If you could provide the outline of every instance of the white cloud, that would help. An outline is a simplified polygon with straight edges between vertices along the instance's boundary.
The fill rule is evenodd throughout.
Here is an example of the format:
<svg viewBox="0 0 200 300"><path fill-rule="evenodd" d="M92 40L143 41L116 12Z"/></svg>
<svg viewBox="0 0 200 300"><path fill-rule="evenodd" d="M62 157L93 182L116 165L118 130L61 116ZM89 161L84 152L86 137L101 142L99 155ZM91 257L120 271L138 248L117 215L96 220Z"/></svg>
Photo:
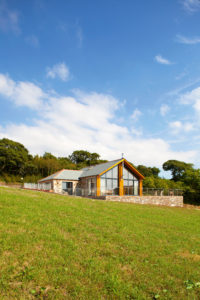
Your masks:
<svg viewBox="0 0 200 300"><path fill-rule="evenodd" d="M64 97L47 94L38 87L33 84L34 88L34 94L41 99L45 94L46 105L43 105L42 110L36 110L32 126L23 123L19 124L12 123L4 127L0 127L0 138L6 137L23 143L33 154L37 153L42 154L47 151L60 156L66 156L76 149L86 149L93 152L98 152L104 159L112 159L119 158L122 152L125 153L125 157L136 164L140 164L161 166L163 162L169 159L175 159L194 162L196 151L174 151L170 149L170 145L163 139L159 138L145 138L141 135L135 136L133 130L125 126L119 125L115 121L118 117L121 105L119 100L110 95L93 92L89 93L85 93L75 89L73 96L66 96ZM27 82L19 84L6 76L0 75L4 79L0 81L0 91L3 96L14 101L14 95L17 94L17 102L21 105L27 105L25 99L30 98L30 89L23 88L24 84L27 88ZM35 94L35 87L39 89Z"/></svg>
<svg viewBox="0 0 200 300"><path fill-rule="evenodd" d="M194 89L191 91L181 95L179 98L179 102L182 104L187 105L192 105L193 107L196 112L200 117L200 87L199 87L195 89Z"/></svg>
<svg viewBox="0 0 200 300"><path fill-rule="evenodd" d="M32 35L29 36L25 39L28 44L36 48L40 47L39 46L39 41L37 37L38 36Z"/></svg>
<svg viewBox="0 0 200 300"><path fill-rule="evenodd" d="M170 122L169 125L172 134L178 134L182 132L183 132L187 133L193 131L194 129L194 124L190 122L186 122L184 123L180 121L173 121L175 122Z"/></svg>
<svg viewBox="0 0 200 300"><path fill-rule="evenodd" d="M8 8L5 1L1 1L0 4L0 30L4 31L2 32L7 32L11 31L17 35L20 34L21 31L19 25L19 14L17 11L8 9Z"/></svg>
<svg viewBox="0 0 200 300"><path fill-rule="evenodd" d="M70 78L70 73L69 69L64 62L60 63L59 63L53 66L52 68L48 67L47 70L47 77L53 78L53 79L57 77L61 79L63 81L68 81Z"/></svg>
<svg viewBox="0 0 200 300"><path fill-rule="evenodd" d="M192 45L200 43L200 37L195 37L191 38L185 37L181 35L176 35L176 41L180 43L185 44Z"/></svg>
<svg viewBox="0 0 200 300"><path fill-rule="evenodd" d="M164 116L170 111L170 107L166 104L162 104L160 108L160 113L163 117Z"/></svg>
<svg viewBox="0 0 200 300"><path fill-rule="evenodd" d="M131 133L134 135L140 137L138 136L142 136L143 132L142 128L131 128Z"/></svg>
<svg viewBox="0 0 200 300"><path fill-rule="evenodd" d="M154 59L155 59L155 61L161 64L167 65L171 65L172 63L172 62L165 58L160 55L156 55Z"/></svg>
<svg viewBox="0 0 200 300"><path fill-rule="evenodd" d="M136 108L133 112L131 116L131 117L135 122L138 121L139 118L142 114L140 110Z"/></svg>
<svg viewBox="0 0 200 300"><path fill-rule="evenodd" d="M41 88L30 82L14 82L8 75L0 74L0 95L12 101L18 106L26 106L33 109L39 109L41 106L45 97L45 95L41 89Z"/></svg>
<svg viewBox="0 0 200 300"><path fill-rule="evenodd" d="M198 0L182 0L182 3L184 8L187 12L192 13L198 11L200 8L200 1Z"/></svg>

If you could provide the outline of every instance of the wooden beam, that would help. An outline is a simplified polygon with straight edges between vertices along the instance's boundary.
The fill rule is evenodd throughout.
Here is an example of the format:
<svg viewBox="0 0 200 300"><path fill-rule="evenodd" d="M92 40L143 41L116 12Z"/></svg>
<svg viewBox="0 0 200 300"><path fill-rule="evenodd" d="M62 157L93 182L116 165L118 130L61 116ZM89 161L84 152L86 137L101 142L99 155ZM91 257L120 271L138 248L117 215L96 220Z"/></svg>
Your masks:
<svg viewBox="0 0 200 300"><path fill-rule="evenodd" d="M123 196L124 195L124 191L123 178L123 163L121 162L118 167L119 181L119 196Z"/></svg>
<svg viewBox="0 0 200 300"><path fill-rule="evenodd" d="M101 195L100 186L100 179L101 181L99 174L96 178L96 195L97 197Z"/></svg>
<svg viewBox="0 0 200 300"><path fill-rule="evenodd" d="M141 180L139 180L139 196L142 196L143 186L143 181Z"/></svg>

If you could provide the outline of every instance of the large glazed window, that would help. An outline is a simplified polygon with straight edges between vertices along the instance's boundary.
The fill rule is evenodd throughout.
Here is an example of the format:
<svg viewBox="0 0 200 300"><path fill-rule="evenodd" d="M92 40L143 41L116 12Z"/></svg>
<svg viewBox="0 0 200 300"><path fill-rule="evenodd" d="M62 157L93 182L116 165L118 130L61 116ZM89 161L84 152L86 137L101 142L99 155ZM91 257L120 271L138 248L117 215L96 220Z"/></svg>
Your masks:
<svg viewBox="0 0 200 300"><path fill-rule="evenodd" d="M118 166L116 166L114 167L105 173L101 176L101 194L103 195L116 194L114 195L118 194Z"/></svg>
<svg viewBox="0 0 200 300"><path fill-rule="evenodd" d="M123 173L124 189L124 194L127 195L138 195L138 191L139 187L138 179L125 167L123 167Z"/></svg>
<svg viewBox="0 0 200 300"><path fill-rule="evenodd" d="M62 189L65 193L66 192L71 195L73 194L73 182L62 182Z"/></svg>
<svg viewBox="0 0 200 300"><path fill-rule="evenodd" d="M95 178L90 178L87 180L88 184L87 182L88 188L88 196L92 196L95 195L95 185L96 183Z"/></svg>

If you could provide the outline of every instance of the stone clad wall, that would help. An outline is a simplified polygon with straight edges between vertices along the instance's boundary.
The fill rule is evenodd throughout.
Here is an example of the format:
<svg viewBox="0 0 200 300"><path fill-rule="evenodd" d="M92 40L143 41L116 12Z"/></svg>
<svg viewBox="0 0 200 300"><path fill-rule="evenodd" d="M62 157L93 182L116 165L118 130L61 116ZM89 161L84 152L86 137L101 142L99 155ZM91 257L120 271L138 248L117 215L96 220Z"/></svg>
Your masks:
<svg viewBox="0 0 200 300"><path fill-rule="evenodd" d="M61 180L59 179L55 180L54 178L53 183L53 191L56 193L62 193L62 182L73 182L73 192L76 188L77 186L78 188L78 181L76 180L77 181L73 180Z"/></svg>
<svg viewBox="0 0 200 300"><path fill-rule="evenodd" d="M183 207L183 196L105 196L104 200L113 201L123 202L132 203L142 204L161 205L173 207Z"/></svg>

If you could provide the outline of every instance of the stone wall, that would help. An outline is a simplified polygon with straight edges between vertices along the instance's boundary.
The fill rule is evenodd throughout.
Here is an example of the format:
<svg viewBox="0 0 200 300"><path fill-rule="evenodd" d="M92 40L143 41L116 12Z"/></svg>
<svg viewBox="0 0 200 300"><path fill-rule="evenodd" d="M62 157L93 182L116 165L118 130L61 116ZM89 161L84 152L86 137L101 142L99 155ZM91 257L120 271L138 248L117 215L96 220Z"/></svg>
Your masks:
<svg viewBox="0 0 200 300"><path fill-rule="evenodd" d="M161 205L173 207L183 207L183 196L105 196L104 200L113 201L123 202L132 203L142 204Z"/></svg>
<svg viewBox="0 0 200 300"><path fill-rule="evenodd" d="M78 181L72 180L66 180L54 179L53 182L53 191L56 193L60 193L64 192L62 190L62 182L73 182L73 193L75 190L77 186L78 188Z"/></svg>

